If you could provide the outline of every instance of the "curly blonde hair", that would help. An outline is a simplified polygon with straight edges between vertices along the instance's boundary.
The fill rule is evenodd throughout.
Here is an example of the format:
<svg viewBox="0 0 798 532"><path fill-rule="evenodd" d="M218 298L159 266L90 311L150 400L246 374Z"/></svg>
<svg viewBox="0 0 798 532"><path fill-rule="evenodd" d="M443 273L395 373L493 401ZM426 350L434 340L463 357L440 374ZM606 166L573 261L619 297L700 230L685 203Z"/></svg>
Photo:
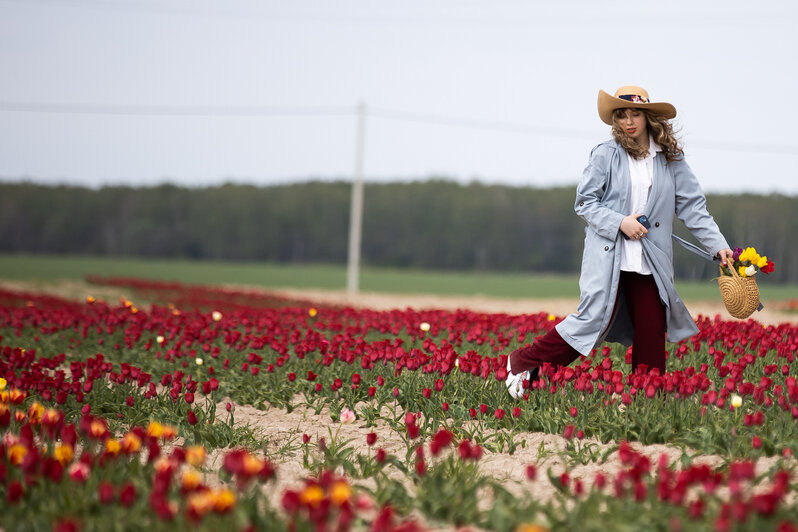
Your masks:
<svg viewBox="0 0 798 532"><path fill-rule="evenodd" d="M638 109L643 112L647 122L647 130L661 149L663 154L668 162L682 159L684 155L683 149L676 138L670 121L666 118L643 109ZM615 140L620 143L623 148L637 160L646 157L647 151L639 146L617 122L623 115L626 109L622 108L613 111L613 119L612 132Z"/></svg>

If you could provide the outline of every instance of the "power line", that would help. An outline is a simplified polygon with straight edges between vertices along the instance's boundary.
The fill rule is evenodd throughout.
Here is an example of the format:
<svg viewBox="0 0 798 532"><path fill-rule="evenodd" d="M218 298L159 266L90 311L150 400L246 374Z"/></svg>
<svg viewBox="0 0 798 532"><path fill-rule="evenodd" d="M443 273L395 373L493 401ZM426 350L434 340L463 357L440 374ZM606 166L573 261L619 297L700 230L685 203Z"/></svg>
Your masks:
<svg viewBox="0 0 798 532"><path fill-rule="evenodd" d="M251 116L357 116L357 107L329 106L298 106L276 107L252 106L187 106L163 105L97 104L41 103L32 102L0 102L0 111L65 114L150 116L242 117ZM515 123L408 112L381 108L369 108L367 114L368 118L377 118L425 124L525 134L593 138L597 137L595 131L568 129Z"/></svg>
<svg viewBox="0 0 798 532"><path fill-rule="evenodd" d="M46 103L30 102L0 102L0 111L15 112L66 114L135 116L170 117L190 116L203 117L311 117L336 116L357 116L358 111L356 106L189 106L167 105L101 104ZM441 126L542 136L596 139L596 130L571 129L546 126L420 113L373 107L367 110L367 117ZM720 151L765 154L798 155L798 145L704 140L693 139L689 146Z"/></svg>
<svg viewBox="0 0 798 532"><path fill-rule="evenodd" d="M307 106L285 107L255 106L195 106L149 105L99 104L40 103L24 102L0 102L0 111L66 114L113 115L148 116L200 116L204 117L289 116L331 116L352 115L356 112L354 107L332 106Z"/></svg>
<svg viewBox="0 0 798 532"><path fill-rule="evenodd" d="M719 151L725 151L763 154L786 155L798 155L798 146L783 144L754 143L746 142L718 141L703 140L698 139L689 141L690 147L695 147Z"/></svg>
<svg viewBox="0 0 798 532"><path fill-rule="evenodd" d="M414 24L433 23L439 26L513 26L520 27L560 25L573 26L594 26L598 23L612 23L617 21L619 14L608 10L588 11L581 9L555 12L533 8L521 2L514 6L493 6L488 10L454 10L443 7L424 5L417 7L403 5L399 7L367 4L367 9L348 10L337 7L299 7L295 6L263 9L231 8L219 9L215 7L168 5L161 3L139 4L93 0L0 0L4 3L23 4L27 7L48 4L64 8L73 8L148 15L193 16L255 20L278 23L283 22L334 24L348 23L357 24L367 23L400 24ZM711 8L700 12L691 7L691 16L687 19L676 10L655 8L645 12L634 12L635 21L649 25L717 25L721 24L738 25L742 23L753 24L784 25L793 23L796 15L785 8L777 12L745 11L728 9L721 13ZM583 5L593 6L589 1Z"/></svg>
<svg viewBox="0 0 798 532"><path fill-rule="evenodd" d="M430 115L375 108L370 108L369 115L374 117L437 125L530 134L573 138L578 137L596 139L596 132L589 130L570 129L545 126L535 126L524 124L472 119L456 117ZM792 145L742 142L693 140L690 144L695 147L723 151L776 154L798 155L798 146Z"/></svg>
<svg viewBox="0 0 798 532"><path fill-rule="evenodd" d="M547 126L536 126L524 124L486 120L482 120L448 116L422 114L376 108L370 108L369 115L374 117L435 125L440 125L487 130L543 135L596 138L595 131L560 128Z"/></svg>

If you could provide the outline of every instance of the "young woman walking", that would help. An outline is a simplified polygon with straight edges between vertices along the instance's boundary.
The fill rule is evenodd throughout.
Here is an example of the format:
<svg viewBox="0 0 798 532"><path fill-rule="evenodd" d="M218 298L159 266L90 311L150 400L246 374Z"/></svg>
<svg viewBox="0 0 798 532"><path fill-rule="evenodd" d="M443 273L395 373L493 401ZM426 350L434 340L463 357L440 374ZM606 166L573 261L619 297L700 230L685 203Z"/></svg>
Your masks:
<svg viewBox="0 0 798 532"><path fill-rule="evenodd" d="M733 254L706 207L706 199L675 138L669 120L676 116L675 106L664 102L650 102L647 91L637 86L623 86L612 95L599 90L598 111L601 120L612 127L613 138L594 147L576 192L575 211L587 224L580 278L580 302L576 311L531 344L515 350L508 355L506 384L511 395L516 399L524 394L524 382L537 376L538 368L545 363L562 366L569 364L606 340L632 346L632 370L665 370L665 340L678 341L699 332L695 322L674 288L671 238L674 213L711 255L718 256L724 266Z"/></svg>

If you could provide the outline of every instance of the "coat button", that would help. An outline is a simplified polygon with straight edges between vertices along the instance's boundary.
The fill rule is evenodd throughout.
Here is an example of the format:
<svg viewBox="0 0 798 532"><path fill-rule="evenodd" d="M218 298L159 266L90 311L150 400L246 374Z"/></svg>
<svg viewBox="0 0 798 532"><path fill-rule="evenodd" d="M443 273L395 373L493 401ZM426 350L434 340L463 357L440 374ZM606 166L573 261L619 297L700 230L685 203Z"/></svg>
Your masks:
<svg viewBox="0 0 798 532"><path fill-rule="evenodd" d="M582 202L584 201L580 202L579 206L580 204L580 206L584 206L584 202Z"/></svg>
<svg viewBox="0 0 798 532"><path fill-rule="evenodd" d="M607 251L609 250L609 246L605 246L604 250Z"/></svg>
<svg viewBox="0 0 798 532"><path fill-rule="evenodd" d="M655 227L659 227L660 225L660 223L659 222L655 222Z"/></svg>

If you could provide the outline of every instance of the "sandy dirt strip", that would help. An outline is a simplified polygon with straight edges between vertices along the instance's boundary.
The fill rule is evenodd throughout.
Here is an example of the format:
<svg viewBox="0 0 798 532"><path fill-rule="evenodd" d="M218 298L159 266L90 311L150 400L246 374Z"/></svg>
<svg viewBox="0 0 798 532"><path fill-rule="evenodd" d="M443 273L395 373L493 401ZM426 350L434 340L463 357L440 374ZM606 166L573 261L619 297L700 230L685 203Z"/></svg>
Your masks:
<svg viewBox="0 0 798 532"><path fill-rule="evenodd" d="M579 303L578 299L565 298L549 299L514 299L479 296L451 296L416 294L366 293L349 294L345 291L294 289L280 289L269 292L288 297L292 297L332 304L348 305L360 308L370 308L379 310L412 308L417 309L439 309L446 310L467 309L481 312L515 314L527 314L545 312L559 316L565 316L575 311ZM763 310L755 313L749 318L765 324L798 323L798 313L788 313L779 310L778 304L765 301ZM735 320L727 312L718 294L717 301L686 301L686 305L694 317L705 316L713 318L717 315L726 320Z"/></svg>

